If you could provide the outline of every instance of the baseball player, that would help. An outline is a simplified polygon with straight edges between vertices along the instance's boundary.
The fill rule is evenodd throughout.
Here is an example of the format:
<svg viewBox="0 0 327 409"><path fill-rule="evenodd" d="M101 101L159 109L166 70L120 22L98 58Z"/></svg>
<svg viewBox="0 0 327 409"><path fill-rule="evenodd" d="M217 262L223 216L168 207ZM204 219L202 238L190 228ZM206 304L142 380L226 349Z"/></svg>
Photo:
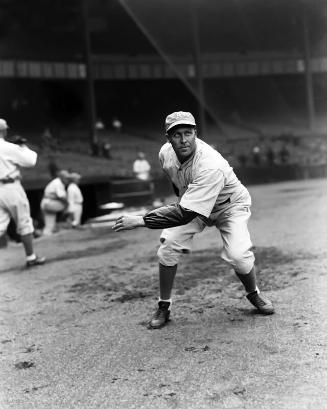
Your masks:
<svg viewBox="0 0 327 409"><path fill-rule="evenodd" d="M37 158L37 154L26 146L23 139L16 139L16 143L11 143L5 140L7 133L8 125L4 119L0 119L0 237L6 234L7 228L11 218L15 221L17 232L20 236L26 255L26 266L29 267L45 264L45 258L37 256L34 252L33 243L33 235L34 229L32 220L30 214L30 208L27 196L20 182L21 178L19 167L31 167L35 166Z"/></svg>
<svg viewBox="0 0 327 409"><path fill-rule="evenodd" d="M67 209L68 204L66 187L68 186L69 182L69 172L66 170L60 170L57 177L47 184L44 191L40 206L43 214L44 224L43 235L48 236L52 235L55 231L57 219L57 215Z"/></svg>
<svg viewBox="0 0 327 409"><path fill-rule="evenodd" d="M144 216L130 215L120 216L113 227L115 231L129 230L138 227L147 227L153 229L164 229L160 237L160 246L158 251L160 294L157 310L149 322L149 328L160 328L168 322L172 303L171 294L178 263L181 254L191 251L193 235L200 232L207 226L215 226L220 232L222 238L223 246L221 257L231 265L237 276L244 285L248 300L263 314L274 314L274 308L271 302L262 296L257 286L253 252L251 250L252 245L247 225L250 215L251 198L247 189L243 186L226 160L214 149L197 137L196 123L192 113L180 111L172 113L166 117L165 126L167 141L162 147L159 154L159 159L164 172L168 175L179 198L178 202L172 205L164 206L151 211Z"/></svg>
<svg viewBox="0 0 327 409"><path fill-rule="evenodd" d="M138 156L136 160L134 161L133 166L133 172L136 178L140 180L146 180L144 181L150 180L150 176L151 166L149 162L147 160L144 152L138 152Z"/></svg>
<svg viewBox="0 0 327 409"><path fill-rule="evenodd" d="M74 228L81 225L81 220L83 209L83 196L81 191L78 185L81 178L80 174L76 172L69 173L69 178L70 182L67 188L68 212L72 216L71 226Z"/></svg>

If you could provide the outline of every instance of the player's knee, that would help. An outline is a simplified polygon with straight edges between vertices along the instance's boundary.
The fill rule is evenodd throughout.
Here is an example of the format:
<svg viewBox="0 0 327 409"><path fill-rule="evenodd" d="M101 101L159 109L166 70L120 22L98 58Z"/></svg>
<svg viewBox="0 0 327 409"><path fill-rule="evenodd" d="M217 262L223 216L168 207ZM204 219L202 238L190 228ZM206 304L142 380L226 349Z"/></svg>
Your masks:
<svg viewBox="0 0 327 409"><path fill-rule="evenodd" d="M253 266L254 262L254 256L252 251L248 250L243 251L237 248L230 248L224 250L221 255L222 258L230 264L231 264L236 271L241 274L246 274L250 271Z"/></svg>
<svg viewBox="0 0 327 409"><path fill-rule="evenodd" d="M181 254L183 251L179 247L175 241L165 238L161 237L160 240L160 246L157 252L157 255L160 263L167 266L172 266L178 264L179 259Z"/></svg>
<svg viewBox="0 0 327 409"><path fill-rule="evenodd" d="M18 234L22 236L30 234L34 232L34 229L32 219L26 219L18 224L16 231L17 233Z"/></svg>
<svg viewBox="0 0 327 409"><path fill-rule="evenodd" d="M236 248L235 249L231 248L227 250L226 249L224 253L225 257L226 258L231 262L236 263L240 262L243 258L243 252Z"/></svg>
<svg viewBox="0 0 327 409"><path fill-rule="evenodd" d="M176 251L169 247L162 245L158 248L157 255L160 263L166 266L172 266L178 264L180 254Z"/></svg>

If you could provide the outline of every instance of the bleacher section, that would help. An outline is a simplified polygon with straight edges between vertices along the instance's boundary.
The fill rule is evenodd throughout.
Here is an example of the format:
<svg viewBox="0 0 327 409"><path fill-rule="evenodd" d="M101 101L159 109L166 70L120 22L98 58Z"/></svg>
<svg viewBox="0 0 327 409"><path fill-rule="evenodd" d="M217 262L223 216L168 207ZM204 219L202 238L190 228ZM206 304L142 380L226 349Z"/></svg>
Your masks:
<svg viewBox="0 0 327 409"><path fill-rule="evenodd" d="M23 170L24 181L33 187L40 187L50 178L49 165L50 160L54 161L59 168L71 169L80 172L86 180L101 180L120 177L133 177L132 166L139 150L144 152L152 166L152 173L154 177L162 176L162 172L158 160L158 151L166 139L157 129L146 129L142 136L141 129L135 128L134 133L132 130L119 132L105 131L99 135L99 157L92 156L86 131L61 130L55 137L56 142L54 148L44 148L40 135L30 133L25 135L28 139L31 147L40 153L37 166L33 169ZM264 126L260 124L252 124L254 129L262 129L260 134L248 131L236 126L224 125L225 134L218 134L216 130L208 129L207 136L203 139L223 154L233 167L257 167L293 165L316 165L327 164L327 127L321 127L319 132L312 133L300 127L287 127L282 124L278 127L276 121L271 126L267 121ZM111 143L110 158L104 157L101 148L105 142Z"/></svg>

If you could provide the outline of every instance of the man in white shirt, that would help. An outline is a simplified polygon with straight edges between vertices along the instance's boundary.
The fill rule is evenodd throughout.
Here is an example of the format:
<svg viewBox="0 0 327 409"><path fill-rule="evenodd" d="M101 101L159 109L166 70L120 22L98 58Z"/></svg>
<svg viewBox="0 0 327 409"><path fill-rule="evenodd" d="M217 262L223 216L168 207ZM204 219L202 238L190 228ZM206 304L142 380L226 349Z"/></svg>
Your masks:
<svg viewBox="0 0 327 409"><path fill-rule="evenodd" d="M19 167L31 167L35 166L37 159L37 154L26 146L24 143L17 144L6 141L8 125L4 119L0 119L0 236L5 235L11 218L15 221L17 231L23 244L26 256L26 266L30 267L44 264L46 258L37 256L34 252L33 243L33 235L34 229L32 219L30 215L30 207L28 199L20 181L21 177Z"/></svg>
<svg viewBox="0 0 327 409"><path fill-rule="evenodd" d="M82 193L78 185L82 176L76 172L72 172L69 176L70 182L67 189L68 208L68 212L72 218L71 224L73 228L81 225L81 220L83 209L83 201L84 201Z"/></svg>
<svg viewBox="0 0 327 409"><path fill-rule="evenodd" d="M181 254L191 251L193 235L200 232L207 226L215 226L220 232L223 243L223 248L220 256L232 266L237 276L244 285L248 300L263 314L274 314L274 308L271 302L262 296L257 286L253 252L251 250L252 244L247 225L250 215L251 198L247 189L243 186L226 160L215 150L203 141L197 138L196 124L193 115L188 112L179 111L168 115L165 122L165 131L168 142L164 144L159 153L159 159L163 169L171 181L179 199L176 204L162 207L151 211L144 216L129 215L119 217L113 229L117 231L128 230L138 227L146 227L154 229L163 228L158 252L159 268L160 295L157 310L149 322L149 328L155 329L163 326L169 321L171 302L171 293L179 259Z"/></svg>
<svg viewBox="0 0 327 409"><path fill-rule="evenodd" d="M142 180L146 181L150 180L150 176L151 166L147 160L144 153L143 152L139 152L138 154L138 158L134 161L133 166L133 172L136 178Z"/></svg>
<svg viewBox="0 0 327 409"><path fill-rule="evenodd" d="M67 209L68 204L66 187L68 186L69 182L69 172L65 170L58 171L58 176L46 185L40 207L42 211L44 220L44 224L43 235L48 236L53 234L56 227L57 215Z"/></svg>

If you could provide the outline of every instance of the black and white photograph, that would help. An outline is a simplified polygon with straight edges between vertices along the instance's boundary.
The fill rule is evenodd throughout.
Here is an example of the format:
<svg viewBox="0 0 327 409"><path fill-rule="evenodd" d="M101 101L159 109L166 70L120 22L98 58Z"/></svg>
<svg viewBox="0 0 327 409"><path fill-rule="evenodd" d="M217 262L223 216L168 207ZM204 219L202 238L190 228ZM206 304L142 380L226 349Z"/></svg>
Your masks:
<svg viewBox="0 0 327 409"><path fill-rule="evenodd" d="M327 409L327 0L0 0L0 409Z"/></svg>

